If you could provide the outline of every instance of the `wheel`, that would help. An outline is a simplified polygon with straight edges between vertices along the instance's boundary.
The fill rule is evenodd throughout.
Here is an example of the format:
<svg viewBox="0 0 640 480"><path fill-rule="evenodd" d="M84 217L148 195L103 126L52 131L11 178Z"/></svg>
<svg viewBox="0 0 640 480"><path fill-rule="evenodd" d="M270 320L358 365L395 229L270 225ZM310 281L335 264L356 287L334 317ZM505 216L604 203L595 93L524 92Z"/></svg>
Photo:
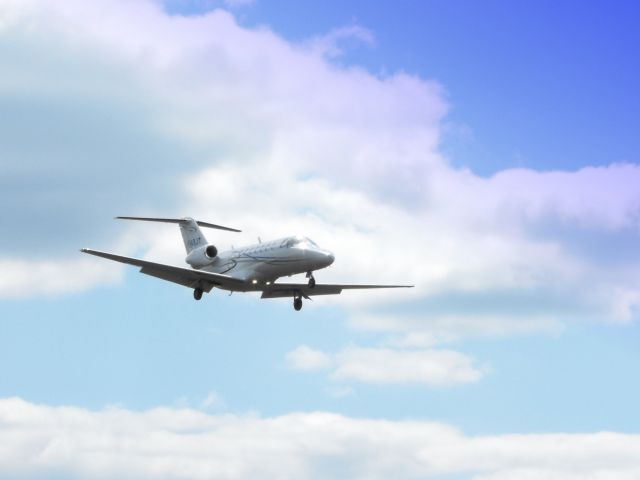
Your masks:
<svg viewBox="0 0 640 480"><path fill-rule="evenodd" d="M294 309L297 311L301 310L302 306L302 298L300 297L295 297L294 300Z"/></svg>
<svg viewBox="0 0 640 480"><path fill-rule="evenodd" d="M314 288L316 284L315 278L312 275L309 279L308 284L309 288Z"/></svg>
<svg viewBox="0 0 640 480"><path fill-rule="evenodd" d="M193 293L194 298L195 300L199 300L201 299L203 294L203 290L199 288L196 288Z"/></svg>

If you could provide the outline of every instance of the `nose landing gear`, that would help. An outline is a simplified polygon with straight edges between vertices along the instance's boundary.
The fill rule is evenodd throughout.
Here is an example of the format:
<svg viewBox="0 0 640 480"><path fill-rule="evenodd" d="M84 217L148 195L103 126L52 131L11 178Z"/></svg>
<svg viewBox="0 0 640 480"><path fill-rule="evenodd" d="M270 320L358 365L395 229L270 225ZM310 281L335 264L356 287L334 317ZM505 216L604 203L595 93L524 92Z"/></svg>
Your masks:
<svg viewBox="0 0 640 480"><path fill-rule="evenodd" d="M316 284L316 281L313 275L313 272L309 271L308 273L307 271L306 278L308 278L309 279L308 284L309 288L314 288Z"/></svg>

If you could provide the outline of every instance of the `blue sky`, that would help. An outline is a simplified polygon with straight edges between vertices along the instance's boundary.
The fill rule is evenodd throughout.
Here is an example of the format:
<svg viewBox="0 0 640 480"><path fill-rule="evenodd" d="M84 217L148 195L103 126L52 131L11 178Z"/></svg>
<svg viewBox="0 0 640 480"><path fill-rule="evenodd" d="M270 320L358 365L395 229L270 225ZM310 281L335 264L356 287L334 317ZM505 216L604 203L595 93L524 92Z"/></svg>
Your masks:
<svg viewBox="0 0 640 480"><path fill-rule="evenodd" d="M543 447L533 435L571 435L573 445L594 438L601 472L635 478L638 448L638 401L640 274L637 250L640 212L640 141L636 132L640 107L639 7L633 2L345 2L169 2L102 0L92 3L0 2L0 51L7 61L0 68L0 152L3 156L0 201L6 213L0 258L0 415L19 438L20 413L37 411L64 424L66 405L97 424L114 409L129 418L121 429L149 421L149 434L174 429L147 419L149 409L161 406L176 429L175 478L205 478L214 471L205 459L188 471L180 470L190 429L181 423L190 410L204 422L232 422L243 436L243 424L256 421L266 444L272 433L260 421L288 424L290 415L301 413L306 431L282 429L293 442L319 437L317 415L338 414L337 423L357 430L365 454L346 446L321 466L300 452L306 478L334 475L372 479L364 465L381 452L368 435L382 419L411 445L410 422L460 431L449 453L461 469L443 469L398 455L389 462L402 477L490 478L528 473L534 478L560 478L597 473L597 469L577 471L560 456L543 467L527 456L505 459L509 438L486 454L496 460L495 468L475 463L463 443L521 433L524 451ZM221 248L301 232L337 254L335 266L316 275L319 281L415 283L414 293L315 299L296 313L288 300L262 301L255 296L215 292L195 303L188 290L97 259L80 258L79 248L87 246L181 264L183 255L179 232L170 226L122 224L111 219L114 215L189 215L245 230L240 236L212 231L208 238ZM51 463L37 467L29 446L0 457L0 472L29 476L61 471L64 478L96 475L83 461L81 434L63 433L54 426L39 433L53 450ZM160 478L153 470L136 470L133 452L110 452L108 475ZM609 457L618 440L602 439L597 432L618 432L629 449ZM228 463L244 456L262 466L261 453L230 448ZM79 462L54 454L59 439L66 438ZM280 479L283 472L270 464L262 473ZM250 472L224 473L229 478L250 478ZM577 456L594 454L577 447Z"/></svg>

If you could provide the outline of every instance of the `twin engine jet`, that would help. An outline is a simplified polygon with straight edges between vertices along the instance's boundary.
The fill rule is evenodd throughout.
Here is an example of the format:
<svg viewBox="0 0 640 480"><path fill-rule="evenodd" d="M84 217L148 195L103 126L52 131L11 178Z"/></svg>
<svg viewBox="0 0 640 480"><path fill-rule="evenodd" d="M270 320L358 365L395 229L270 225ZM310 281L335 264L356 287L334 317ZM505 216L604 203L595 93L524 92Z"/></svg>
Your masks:
<svg viewBox="0 0 640 480"><path fill-rule="evenodd" d="M200 300L203 294L216 288L232 292L261 292L261 298L293 298L294 310L302 309L302 299L317 295L341 294L342 290L354 289L409 288L413 285L352 285L316 283L313 273L334 263L334 254L321 248L308 237L292 236L221 252L212 244L208 243L199 227L203 227L234 232L241 232L236 229L186 218L115 217L121 219L178 224L187 254L185 261L191 268L180 267L84 248L82 252L115 261L140 267L140 272L193 289L194 300ZM307 283L277 283L279 278L306 272Z"/></svg>

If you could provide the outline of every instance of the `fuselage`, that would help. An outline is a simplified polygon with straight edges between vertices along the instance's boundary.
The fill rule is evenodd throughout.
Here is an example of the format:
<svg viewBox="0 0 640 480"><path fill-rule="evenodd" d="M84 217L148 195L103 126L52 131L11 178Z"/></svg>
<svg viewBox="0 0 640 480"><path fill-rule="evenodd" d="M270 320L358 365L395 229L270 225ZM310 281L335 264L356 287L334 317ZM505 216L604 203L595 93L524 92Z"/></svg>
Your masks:
<svg viewBox="0 0 640 480"><path fill-rule="evenodd" d="M322 249L309 238L297 236L292 236L275 240L260 243L219 253L212 263L199 269L206 271L228 275L245 280L248 290L258 289L266 284L271 284L280 277L303 273L307 273L324 268L332 264L335 256L329 251Z"/></svg>

